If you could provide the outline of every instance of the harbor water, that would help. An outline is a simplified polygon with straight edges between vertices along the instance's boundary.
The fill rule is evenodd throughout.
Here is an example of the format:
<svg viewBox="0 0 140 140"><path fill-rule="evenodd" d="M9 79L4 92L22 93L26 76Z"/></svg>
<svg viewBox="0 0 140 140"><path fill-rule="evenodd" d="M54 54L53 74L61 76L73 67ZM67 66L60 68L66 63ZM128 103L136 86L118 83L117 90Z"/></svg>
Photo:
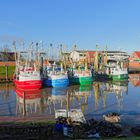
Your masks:
<svg viewBox="0 0 140 140"><path fill-rule="evenodd" d="M88 86L73 85L65 88L45 88L38 90L24 90L16 89L13 83L5 83L0 85L0 121L7 120L16 121L24 118L29 119L44 118L48 120L55 120L55 111L59 109L63 109L67 110L74 109L81 109L86 119L95 118L102 118L103 115L112 112L116 112L120 114L122 123L131 124L140 124L140 79L139 75L129 75L129 82L122 82L100 81L94 81L92 85Z"/></svg>

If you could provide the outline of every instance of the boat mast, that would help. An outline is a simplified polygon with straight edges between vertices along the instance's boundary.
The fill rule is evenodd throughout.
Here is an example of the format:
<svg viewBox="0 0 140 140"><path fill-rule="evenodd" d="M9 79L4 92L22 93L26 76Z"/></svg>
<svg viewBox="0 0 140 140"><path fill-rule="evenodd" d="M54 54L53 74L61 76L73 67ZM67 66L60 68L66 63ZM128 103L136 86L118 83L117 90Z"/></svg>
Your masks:
<svg viewBox="0 0 140 140"><path fill-rule="evenodd" d="M15 53L15 66L16 64L15 70L15 74L17 78L18 69L17 58L17 56L16 43L14 40L13 45L13 46Z"/></svg>
<svg viewBox="0 0 140 140"><path fill-rule="evenodd" d="M98 59L98 54L99 56L98 51L98 45L96 45L95 60L94 61L94 68L97 73L98 69L98 62L99 64Z"/></svg>
<svg viewBox="0 0 140 140"><path fill-rule="evenodd" d="M63 68L62 57L62 44L60 44L60 60L61 70L61 74L63 72Z"/></svg>

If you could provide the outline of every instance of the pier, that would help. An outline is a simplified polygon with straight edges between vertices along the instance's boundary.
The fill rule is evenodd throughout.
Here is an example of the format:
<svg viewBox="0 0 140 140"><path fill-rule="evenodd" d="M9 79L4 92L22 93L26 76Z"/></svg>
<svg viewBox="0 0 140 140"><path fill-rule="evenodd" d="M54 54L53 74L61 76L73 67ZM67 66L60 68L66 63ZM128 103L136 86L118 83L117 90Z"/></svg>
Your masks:
<svg viewBox="0 0 140 140"><path fill-rule="evenodd" d="M0 83L13 82L13 78L6 78L8 79L4 78L0 78Z"/></svg>

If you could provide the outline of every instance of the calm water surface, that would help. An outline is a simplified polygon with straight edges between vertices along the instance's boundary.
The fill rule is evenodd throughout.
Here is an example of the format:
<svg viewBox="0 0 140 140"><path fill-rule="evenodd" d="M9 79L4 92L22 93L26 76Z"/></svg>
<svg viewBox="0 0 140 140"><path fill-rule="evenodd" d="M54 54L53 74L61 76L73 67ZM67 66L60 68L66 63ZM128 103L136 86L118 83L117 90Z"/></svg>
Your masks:
<svg viewBox="0 0 140 140"><path fill-rule="evenodd" d="M131 123L140 124L140 74L129 75L129 82L114 82L116 83L108 82L94 82L92 86L80 86L78 85L65 88L46 88L36 91L25 91L16 89L13 84L0 84L0 117L12 117L19 118L25 116L27 117L42 116L46 117L51 116L51 118L55 118L55 110L60 109L81 109L86 118L100 117L104 114L111 112L117 112L121 114L122 120L125 123ZM26 97L24 101L24 96ZM24 91L25 95L23 95Z"/></svg>

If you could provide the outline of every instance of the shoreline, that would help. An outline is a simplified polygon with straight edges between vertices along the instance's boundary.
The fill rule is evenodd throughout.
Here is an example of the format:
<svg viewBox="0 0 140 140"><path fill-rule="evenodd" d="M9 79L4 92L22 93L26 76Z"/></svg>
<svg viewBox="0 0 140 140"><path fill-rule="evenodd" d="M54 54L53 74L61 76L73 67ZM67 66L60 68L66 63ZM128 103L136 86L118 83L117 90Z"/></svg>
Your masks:
<svg viewBox="0 0 140 140"><path fill-rule="evenodd" d="M55 128L55 121L46 121L48 120L40 121L42 120L36 121L31 120L25 121L11 122L1 122L1 119L0 121L0 139L13 139L20 138L21 140L24 139L51 139L73 139L73 138L65 136L60 132L54 132ZM98 139L111 139L116 140L121 139L125 140L126 139L140 139L140 137L135 136L131 131L130 131L132 127L128 125L126 126L122 126L122 131L120 135L111 137L101 137ZM75 138L78 139L82 140L86 139L90 139L88 138ZM95 139L97 138L93 138L91 139Z"/></svg>

